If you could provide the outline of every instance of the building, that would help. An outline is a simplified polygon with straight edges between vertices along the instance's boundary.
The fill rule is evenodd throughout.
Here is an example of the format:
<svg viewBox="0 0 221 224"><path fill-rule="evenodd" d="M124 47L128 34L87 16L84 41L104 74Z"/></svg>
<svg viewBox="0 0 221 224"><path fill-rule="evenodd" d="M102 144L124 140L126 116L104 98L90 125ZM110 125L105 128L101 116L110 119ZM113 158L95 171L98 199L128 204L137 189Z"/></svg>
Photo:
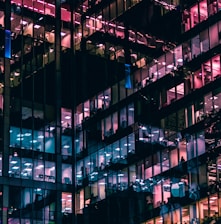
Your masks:
<svg viewBox="0 0 221 224"><path fill-rule="evenodd" d="M220 61L221 49L221 0L144 0L87 0L83 1L49 0L0 0L0 148L0 206L1 210L0 223L7 224L43 224L64 223L87 224L136 224L221 223L220 171L221 159L220 155L221 143L221 65Z"/></svg>

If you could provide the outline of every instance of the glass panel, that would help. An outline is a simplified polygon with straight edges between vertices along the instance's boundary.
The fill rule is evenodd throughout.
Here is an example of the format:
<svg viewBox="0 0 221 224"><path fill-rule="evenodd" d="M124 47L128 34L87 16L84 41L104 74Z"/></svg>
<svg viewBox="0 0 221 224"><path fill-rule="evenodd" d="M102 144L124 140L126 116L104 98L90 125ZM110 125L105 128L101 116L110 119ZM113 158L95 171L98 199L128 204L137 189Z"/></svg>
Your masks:
<svg viewBox="0 0 221 224"><path fill-rule="evenodd" d="M118 189L121 191L126 190L128 187L128 176L127 169L125 169L119 172L118 173Z"/></svg>
<svg viewBox="0 0 221 224"><path fill-rule="evenodd" d="M72 154L72 138L70 136L66 136L62 135L62 155L67 155L71 156Z"/></svg>
<svg viewBox="0 0 221 224"><path fill-rule="evenodd" d="M126 128L127 126L127 121L126 117L127 119L126 108L124 108L120 110L120 127L122 128Z"/></svg>
<svg viewBox="0 0 221 224"><path fill-rule="evenodd" d="M194 137L192 135L188 134L186 134L185 139L186 137L187 151L187 159L189 160L195 157L196 156L195 145Z"/></svg>
<svg viewBox="0 0 221 224"><path fill-rule="evenodd" d="M117 112L112 115L112 121L113 131L115 134L118 129L118 113Z"/></svg>
<svg viewBox="0 0 221 224"><path fill-rule="evenodd" d="M210 114L213 108L213 103L212 98L213 100L212 93L207 94L204 98L204 109L206 114Z"/></svg>
<svg viewBox="0 0 221 224"><path fill-rule="evenodd" d="M62 164L62 183L68 184L72 184L72 168L71 164Z"/></svg>
<svg viewBox="0 0 221 224"><path fill-rule="evenodd" d="M190 10L190 12L186 9L185 9L182 16L183 26L183 32L188 31L191 27L191 19L192 15L191 17L192 14Z"/></svg>
<svg viewBox="0 0 221 224"><path fill-rule="evenodd" d="M190 42L186 42L182 44L182 49L184 62L189 62L192 58L190 44Z"/></svg>
<svg viewBox="0 0 221 224"><path fill-rule="evenodd" d="M163 206L164 205L167 203L168 203L169 198L170 200L171 194L171 189L170 191L171 187L171 181L172 180L168 179L164 181L163 184L163 198L164 202Z"/></svg>
<svg viewBox="0 0 221 224"><path fill-rule="evenodd" d="M85 170L83 165L83 161L79 161L77 162L76 171L76 182L77 186L82 186L83 182L83 179L86 174L85 175Z"/></svg>
<svg viewBox="0 0 221 224"><path fill-rule="evenodd" d="M197 57L201 52L200 51L200 38L198 34L196 37L195 35L194 39L193 37L191 42L192 44L192 52L193 58Z"/></svg>
<svg viewBox="0 0 221 224"><path fill-rule="evenodd" d="M61 110L61 120L62 132L65 134L71 133L70 132L72 125L72 117L71 110L70 110L63 108Z"/></svg>
<svg viewBox="0 0 221 224"><path fill-rule="evenodd" d="M48 130L45 131L45 152L50 153L54 153L55 151L55 140L53 132L54 128L55 127L49 127Z"/></svg>
<svg viewBox="0 0 221 224"><path fill-rule="evenodd" d="M185 207L181 208L182 212L181 210L182 214L182 220L185 224L185 222L188 223L190 222L189 214L189 210L188 207Z"/></svg>
<svg viewBox="0 0 221 224"><path fill-rule="evenodd" d="M127 158L128 146L129 148L130 143L127 142L127 137L126 137L121 140L120 141L120 150L121 148L120 153L120 157L123 159Z"/></svg>
<svg viewBox="0 0 221 224"><path fill-rule="evenodd" d="M213 14L217 13L217 0L212 0L208 1L209 5L208 6L208 10L209 16L213 15Z"/></svg>
<svg viewBox="0 0 221 224"><path fill-rule="evenodd" d="M200 33L200 44L201 52L204 53L202 52L207 52L209 49L209 39L208 30L206 30Z"/></svg>
<svg viewBox="0 0 221 224"><path fill-rule="evenodd" d="M32 149L36 150L41 147L40 146L37 140L36 131L34 133L34 139L32 135L32 130L28 129L22 129L22 133L20 137L21 143L21 148L28 149Z"/></svg>
<svg viewBox="0 0 221 224"><path fill-rule="evenodd" d="M221 66L220 59L220 55L217 56L212 58L212 75L214 79L221 77Z"/></svg>
<svg viewBox="0 0 221 224"><path fill-rule="evenodd" d="M199 23L199 18L198 5L197 4L195 5L190 9L191 21L191 27L193 27Z"/></svg>
<svg viewBox="0 0 221 224"><path fill-rule="evenodd" d="M129 135L128 138L128 153L133 154L135 153L135 134L133 133Z"/></svg>
<svg viewBox="0 0 221 224"><path fill-rule="evenodd" d="M210 45L210 49L211 49L219 44L219 41L218 28L217 24L212 25L214 26L209 27L209 33Z"/></svg>
<svg viewBox="0 0 221 224"><path fill-rule="evenodd" d="M197 136L196 142L198 155L200 155L204 153L205 153L206 148L205 147L205 140L204 133L203 131L199 133L197 133L197 134L196 138Z"/></svg>
<svg viewBox="0 0 221 224"><path fill-rule="evenodd" d="M44 181L42 180L44 180L44 162L41 160L34 160L34 180Z"/></svg>
<svg viewBox="0 0 221 224"><path fill-rule="evenodd" d="M162 156L161 161L162 161L161 164L162 168L162 172L163 172L169 169L170 168L169 153L167 149L163 150L162 153L161 158Z"/></svg>
<svg viewBox="0 0 221 224"><path fill-rule="evenodd" d="M134 105L133 104L129 104L128 107L128 125L130 125L134 124Z"/></svg>
<svg viewBox="0 0 221 224"><path fill-rule="evenodd" d="M200 12L199 16L200 14L200 22L201 22L207 19L208 17L207 1L207 0L204 0L199 3Z"/></svg>
<svg viewBox="0 0 221 224"><path fill-rule="evenodd" d="M202 87L204 84L204 73L203 75L201 70L199 70L195 72L193 78L193 87L194 89L198 89Z"/></svg>
<svg viewBox="0 0 221 224"><path fill-rule="evenodd" d="M181 45L177 47L174 49L175 64L175 66L179 67L178 68L183 65L183 57L182 50L182 46Z"/></svg>
<svg viewBox="0 0 221 224"><path fill-rule="evenodd" d="M112 103L114 104L118 102L118 86L116 83L113 87L112 85Z"/></svg>
<svg viewBox="0 0 221 224"><path fill-rule="evenodd" d="M120 92L119 90L120 96L120 100L124 99L126 96L125 82L124 80L122 81L121 81L119 85L120 85Z"/></svg>
<svg viewBox="0 0 221 224"><path fill-rule="evenodd" d="M20 158L16 156L10 156L9 159L9 176L17 178L20 178L21 169Z"/></svg>
<svg viewBox="0 0 221 224"><path fill-rule="evenodd" d="M165 55L161 56L158 60L158 71L159 77L163 77L166 73L166 68L165 64L166 66L165 60L166 62L165 57L167 55Z"/></svg>
<svg viewBox="0 0 221 224"><path fill-rule="evenodd" d="M150 65L150 69L149 70L150 77L153 82L157 80L158 76L157 67L156 63L155 65L151 65L153 66Z"/></svg>
<svg viewBox="0 0 221 224"><path fill-rule="evenodd" d="M160 206L162 202L162 188L161 183L159 184L154 185L153 196L153 202L154 208L159 207L160 207Z"/></svg>
<svg viewBox="0 0 221 224"><path fill-rule="evenodd" d="M170 153L170 158L171 168L178 165L178 150L177 149L173 149Z"/></svg>
<svg viewBox="0 0 221 224"><path fill-rule="evenodd" d="M116 142L112 144L113 154L113 163L118 163L121 158L121 149L119 145L119 141Z"/></svg>
<svg viewBox="0 0 221 224"><path fill-rule="evenodd" d="M154 175L160 174L161 172L161 167L160 154L158 151L155 155L154 153L153 159L153 163Z"/></svg>
<svg viewBox="0 0 221 224"><path fill-rule="evenodd" d="M152 157L151 156L149 157L145 160L145 167L144 165L145 173L145 179L147 179L153 176L153 171L152 167L153 169L152 164Z"/></svg>
<svg viewBox="0 0 221 224"><path fill-rule="evenodd" d="M45 181L51 182L55 182L55 172L56 174L55 167L55 162L53 162L45 161Z"/></svg>
<svg viewBox="0 0 221 224"><path fill-rule="evenodd" d="M71 213L72 213L72 194L70 193L64 193L63 191L62 196L62 211L60 212Z"/></svg>
<svg viewBox="0 0 221 224"><path fill-rule="evenodd" d="M25 179L30 179L34 178L32 177L33 173L32 174L33 170L33 163L32 159L26 158L22 158L21 174L21 177Z"/></svg>

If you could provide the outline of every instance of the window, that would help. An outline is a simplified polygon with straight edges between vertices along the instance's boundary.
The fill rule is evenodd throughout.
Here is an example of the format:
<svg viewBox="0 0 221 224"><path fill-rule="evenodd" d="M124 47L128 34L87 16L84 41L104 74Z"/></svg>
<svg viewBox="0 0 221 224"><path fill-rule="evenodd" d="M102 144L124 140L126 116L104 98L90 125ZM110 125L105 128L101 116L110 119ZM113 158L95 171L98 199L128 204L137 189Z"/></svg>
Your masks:
<svg viewBox="0 0 221 224"><path fill-rule="evenodd" d="M70 155L68 156L72 155L72 138L69 136L62 135L62 139L61 137L62 143L62 155Z"/></svg>
<svg viewBox="0 0 221 224"><path fill-rule="evenodd" d="M62 183L68 184L72 184L72 168L71 164L62 164Z"/></svg>
<svg viewBox="0 0 221 224"><path fill-rule="evenodd" d="M32 174L33 176L33 163L32 159L26 158L22 158L21 171L21 178L26 179L31 179L33 178Z"/></svg>
<svg viewBox="0 0 221 224"><path fill-rule="evenodd" d="M192 38L191 42L191 46L193 58L195 58L201 53L200 49L201 51L200 46L200 38L198 34L197 36L193 37L195 38Z"/></svg>
<svg viewBox="0 0 221 224"><path fill-rule="evenodd" d="M71 193L63 192L62 195L62 211L60 212L71 213L72 213L72 195Z"/></svg>
<svg viewBox="0 0 221 224"><path fill-rule="evenodd" d="M17 156L10 156L9 159L9 176L13 177L20 178L21 168L21 159Z"/></svg>

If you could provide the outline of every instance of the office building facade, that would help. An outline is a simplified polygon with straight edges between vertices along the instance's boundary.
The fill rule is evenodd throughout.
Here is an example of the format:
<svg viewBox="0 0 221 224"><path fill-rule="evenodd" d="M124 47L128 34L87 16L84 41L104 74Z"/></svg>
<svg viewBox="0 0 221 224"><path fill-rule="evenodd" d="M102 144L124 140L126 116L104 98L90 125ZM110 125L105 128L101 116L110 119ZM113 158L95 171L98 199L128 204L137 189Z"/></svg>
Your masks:
<svg viewBox="0 0 221 224"><path fill-rule="evenodd" d="M221 159L220 155L221 143L221 65L220 61L221 49L221 0L184 1L180 0L126 0L105 1L101 0L72 1L52 0L0 0L0 122L0 144L1 148L0 161L0 219L2 224L40 224L67 223L90 224L99 223L112 224L136 224L221 223L220 174Z"/></svg>

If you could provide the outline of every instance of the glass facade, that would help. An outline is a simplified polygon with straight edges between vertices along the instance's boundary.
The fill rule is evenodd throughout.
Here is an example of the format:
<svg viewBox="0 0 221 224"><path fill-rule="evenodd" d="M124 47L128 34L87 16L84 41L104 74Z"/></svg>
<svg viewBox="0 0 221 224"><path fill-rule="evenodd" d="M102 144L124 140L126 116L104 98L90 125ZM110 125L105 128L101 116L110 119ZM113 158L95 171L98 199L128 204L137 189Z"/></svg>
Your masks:
<svg viewBox="0 0 221 224"><path fill-rule="evenodd" d="M0 0L0 224L53 224L57 223L92 224L174 224L221 223L220 177L219 172L221 164L220 152L221 142L221 58L221 0L182 1L175 0L156 0L152 1L130 0L126 1L120 0L105 1L101 0L70 1L62 0Z"/></svg>

